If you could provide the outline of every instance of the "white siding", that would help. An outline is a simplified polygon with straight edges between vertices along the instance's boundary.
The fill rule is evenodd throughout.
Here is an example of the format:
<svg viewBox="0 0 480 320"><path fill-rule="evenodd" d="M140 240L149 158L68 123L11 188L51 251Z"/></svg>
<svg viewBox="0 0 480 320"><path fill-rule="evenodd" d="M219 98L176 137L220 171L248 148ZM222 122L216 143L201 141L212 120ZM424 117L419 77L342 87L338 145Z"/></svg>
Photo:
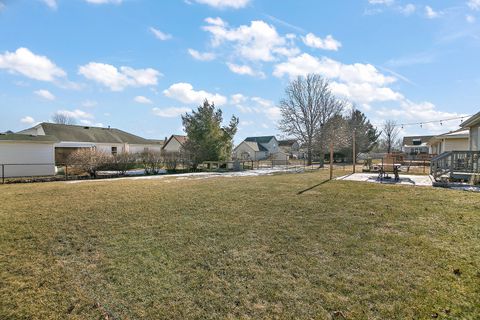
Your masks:
<svg viewBox="0 0 480 320"><path fill-rule="evenodd" d="M263 160L267 158L268 157L268 153L264 151L254 151L249 145L244 142L243 142L235 148L234 153L236 158L240 160Z"/></svg>
<svg viewBox="0 0 480 320"><path fill-rule="evenodd" d="M478 126L471 127L470 130L470 150L473 151L480 151L480 126L476 125Z"/></svg>
<svg viewBox="0 0 480 320"><path fill-rule="evenodd" d="M269 152L271 154L276 153L280 151L278 144L278 142L276 138L272 138L267 144L262 144Z"/></svg>
<svg viewBox="0 0 480 320"><path fill-rule="evenodd" d="M0 144L0 164L5 164L4 169L5 177L42 176L49 176L55 174L54 155L54 148L53 144L39 143L2 141ZM2 176L1 167L0 165L0 177Z"/></svg>
<svg viewBox="0 0 480 320"><path fill-rule="evenodd" d="M162 145L158 144L152 144L140 145L134 144L136 145L129 145L128 148L130 153L141 153L145 151L146 150L154 152L161 152L161 149Z"/></svg>
<svg viewBox="0 0 480 320"><path fill-rule="evenodd" d="M181 151L182 145L174 138L172 138L164 148L164 152L173 153L177 153Z"/></svg>
<svg viewBox="0 0 480 320"><path fill-rule="evenodd" d="M468 151L469 149L469 139L467 138L463 139L459 138L457 139L445 139L444 141L444 145L443 152L454 151Z"/></svg>

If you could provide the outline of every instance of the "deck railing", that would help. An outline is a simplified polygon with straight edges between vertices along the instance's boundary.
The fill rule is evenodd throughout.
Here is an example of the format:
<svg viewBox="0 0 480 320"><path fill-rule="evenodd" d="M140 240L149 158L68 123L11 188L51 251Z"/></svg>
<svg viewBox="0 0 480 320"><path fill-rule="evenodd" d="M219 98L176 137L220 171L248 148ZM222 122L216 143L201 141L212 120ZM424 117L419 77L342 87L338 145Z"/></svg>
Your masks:
<svg viewBox="0 0 480 320"><path fill-rule="evenodd" d="M436 179L443 177L454 178L455 175L459 176L480 173L480 151L449 151L441 154L431 159L431 172L432 176Z"/></svg>

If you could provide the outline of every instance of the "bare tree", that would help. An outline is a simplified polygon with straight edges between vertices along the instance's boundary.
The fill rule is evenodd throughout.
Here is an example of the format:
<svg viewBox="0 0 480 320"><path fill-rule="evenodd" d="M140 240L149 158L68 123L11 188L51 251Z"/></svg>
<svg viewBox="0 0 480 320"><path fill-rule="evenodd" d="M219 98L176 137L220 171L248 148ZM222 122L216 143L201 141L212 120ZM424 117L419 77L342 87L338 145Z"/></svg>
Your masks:
<svg viewBox="0 0 480 320"><path fill-rule="evenodd" d="M137 160L135 154L134 154L127 152L122 152L112 156L112 164L115 170L119 171L120 175L125 175L127 171L133 168L136 161Z"/></svg>
<svg viewBox="0 0 480 320"><path fill-rule="evenodd" d="M322 135L326 134L321 130L329 120L334 116L340 114L343 109L343 103L336 99L330 90L328 81L316 74L310 74L305 77L299 77L290 83L285 90L285 98L281 100L279 106L281 110L282 118L279 123L279 129L288 135L297 138L307 149L307 156L308 164L312 163L313 152L317 137L317 142L322 140ZM320 145L321 154L324 152L324 145L323 141Z"/></svg>
<svg viewBox="0 0 480 320"><path fill-rule="evenodd" d="M99 170L106 164L112 161L112 156L104 152L98 150L94 148L82 148L75 151L68 157L67 162L68 164L78 168L88 173L92 177L96 177Z"/></svg>
<svg viewBox="0 0 480 320"><path fill-rule="evenodd" d="M146 174L159 174L162 163L163 158L160 152L149 151L145 151L141 153L140 153L139 157L142 164L143 164L145 171Z"/></svg>
<svg viewBox="0 0 480 320"><path fill-rule="evenodd" d="M397 142L399 133L400 131L398 127L396 122L392 120L388 120L384 122L382 130L382 137L385 143L386 149L387 149L387 153L391 153L391 152L394 147L396 142Z"/></svg>
<svg viewBox="0 0 480 320"><path fill-rule="evenodd" d="M60 124L68 125L72 125L76 124L76 120L72 117L64 113L60 112L56 112L52 117L51 119L53 123Z"/></svg>

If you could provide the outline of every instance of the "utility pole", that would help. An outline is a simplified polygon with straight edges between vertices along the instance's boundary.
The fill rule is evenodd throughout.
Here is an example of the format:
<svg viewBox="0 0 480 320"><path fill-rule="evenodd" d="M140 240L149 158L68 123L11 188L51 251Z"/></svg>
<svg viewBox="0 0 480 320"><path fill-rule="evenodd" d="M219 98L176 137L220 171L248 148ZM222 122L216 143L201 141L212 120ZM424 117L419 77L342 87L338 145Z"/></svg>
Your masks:
<svg viewBox="0 0 480 320"><path fill-rule="evenodd" d="M330 180L334 179L333 178L333 162L334 154L333 141L331 141L330 144Z"/></svg>
<svg viewBox="0 0 480 320"><path fill-rule="evenodd" d="M353 163L353 173L356 173L356 128L354 128L353 131L353 149L352 155Z"/></svg>

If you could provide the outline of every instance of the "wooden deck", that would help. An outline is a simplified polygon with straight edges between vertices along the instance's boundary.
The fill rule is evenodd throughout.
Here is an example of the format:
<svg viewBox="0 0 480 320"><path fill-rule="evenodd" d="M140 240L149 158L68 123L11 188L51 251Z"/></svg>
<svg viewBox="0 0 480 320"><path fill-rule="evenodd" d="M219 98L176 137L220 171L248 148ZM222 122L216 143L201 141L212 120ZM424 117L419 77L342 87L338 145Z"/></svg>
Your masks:
<svg viewBox="0 0 480 320"><path fill-rule="evenodd" d="M435 157L431 161L431 175L437 180L447 179L454 180L469 180L472 176L480 174L480 151L452 151L443 153Z"/></svg>

